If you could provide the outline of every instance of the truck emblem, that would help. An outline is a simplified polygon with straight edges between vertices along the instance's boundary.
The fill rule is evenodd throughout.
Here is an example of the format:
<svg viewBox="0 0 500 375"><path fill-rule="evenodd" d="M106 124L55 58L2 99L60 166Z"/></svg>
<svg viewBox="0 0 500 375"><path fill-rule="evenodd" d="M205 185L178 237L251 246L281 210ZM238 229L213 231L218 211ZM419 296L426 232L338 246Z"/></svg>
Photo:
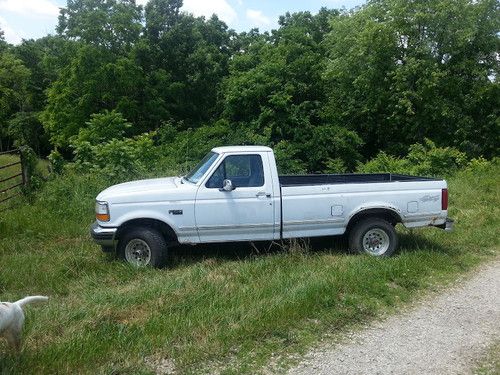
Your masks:
<svg viewBox="0 0 500 375"><path fill-rule="evenodd" d="M183 210L169 210L169 214L176 215L181 215L183 214Z"/></svg>
<svg viewBox="0 0 500 375"><path fill-rule="evenodd" d="M419 199L423 202L434 201L438 201L440 197L439 195L434 195L432 196L430 195L426 195Z"/></svg>

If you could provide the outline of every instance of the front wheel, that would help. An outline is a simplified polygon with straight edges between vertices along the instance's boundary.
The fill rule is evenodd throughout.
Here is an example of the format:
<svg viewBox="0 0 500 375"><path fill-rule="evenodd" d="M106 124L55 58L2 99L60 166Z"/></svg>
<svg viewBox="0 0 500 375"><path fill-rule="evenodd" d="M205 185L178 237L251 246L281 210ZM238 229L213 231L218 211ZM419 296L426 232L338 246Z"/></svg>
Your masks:
<svg viewBox="0 0 500 375"><path fill-rule="evenodd" d="M152 228L144 227L138 227L126 232L119 241L118 248L118 253L129 263L137 267L151 266L157 268L159 268L165 265L167 257L167 244L162 234L158 231Z"/></svg>
<svg viewBox="0 0 500 375"><path fill-rule="evenodd" d="M390 256L394 253L398 246L398 237L396 232L394 226L385 220L378 218L367 218L356 223L349 233L349 246L350 250L360 253L365 253L374 256Z"/></svg>

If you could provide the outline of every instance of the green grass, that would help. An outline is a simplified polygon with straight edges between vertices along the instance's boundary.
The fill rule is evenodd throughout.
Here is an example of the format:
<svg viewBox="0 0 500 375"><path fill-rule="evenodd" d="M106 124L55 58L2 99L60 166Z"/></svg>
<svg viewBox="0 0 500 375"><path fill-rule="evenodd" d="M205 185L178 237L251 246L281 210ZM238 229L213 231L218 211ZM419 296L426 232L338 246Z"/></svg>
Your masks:
<svg viewBox="0 0 500 375"><path fill-rule="evenodd" d="M21 173L21 165L17 165L11 166L4 169L0 169L0 180L2 180ZM21 161L19 155L5 154L7 155L0 155L0 166L4 166ZM44 178L48 177L48 162L45 160L38 160L36 168L37 173ZM18 184L22 182L22 176L18 176L14 178L0 183L0 191ZM20 198L13 198L0 204L0 211L13 206L19 203ZM19 186L4 193L0 193L0 200L21 192L21 188Z"/></svg>
<svg viewBox="0 0 500 375"><path fill-rule="evenodd" d="M88 228L93 220L93 200L97 192L107 184L97 177L72 174L48 182L36 201L0 215L0 300L15 300L30 294L45 294L52 297L47 305L27 307L26 339L21 356L0 354L0 368L3 373L21 374L28 373L151 373L153 363L163 360L174 364L179 373L210 372L217 368L224 374L253 373L272 362L278 365L290 363L289 357L304 351L324 335L331 335L389 311L395 311L425 290L437 288L455 279L458 275L499 254L498 231L500 214L499 165L481 171L460 173L449 180L451 216L456 220L456 230L453 234L432 228L413 231L401 230L401 252L396 256L385 260L347 254L345 240L339 239L313 240L308 247L293 245L287 248L260 246L256 249L246 244L186 247L173 250L173 263L169 268L136 270L101 253L88 237ZM0 342L0 353L6 352L5 344Z"/></svg>
<svg viewBox="0 0 500 375"><path fill-rule="evenodd" d="M0 180L16 175L21 173L21 165L16 165L14 166L8 167L4 169L0 169ZM0 155L0 166L5 166L20 161L19 155L12 155L8 154L6 155ZM19 183L22 181L22 177L20 176L10 180L4 182L0 182L0 190L2 190ZM14 191L13 190L6 193L0 195L0 200L5 196L12 195Z"/></svg>

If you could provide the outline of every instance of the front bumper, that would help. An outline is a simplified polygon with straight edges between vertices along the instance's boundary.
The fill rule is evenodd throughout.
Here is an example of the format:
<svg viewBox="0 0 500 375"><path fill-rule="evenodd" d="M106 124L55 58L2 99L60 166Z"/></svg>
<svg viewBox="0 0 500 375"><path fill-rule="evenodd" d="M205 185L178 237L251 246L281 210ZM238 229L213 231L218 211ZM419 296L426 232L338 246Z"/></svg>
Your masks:
<svg viewBox="0 0 500 375"><path fill-rule="evenodd" d="M445 223L435 226L446 231L450 231L449 232L453 231L454 224L454 220L453 220L450 218L446 218L446 219Z"/></svg>
<svg viewBox="0 0 500 375"><path fill-rule="evenodd" d="M95 221L90 228L90 232L91 236L96 243L102 246L106 247L110 247L114 246L115 240L115 235L118 228L112 228L102 227Z"/></svg>

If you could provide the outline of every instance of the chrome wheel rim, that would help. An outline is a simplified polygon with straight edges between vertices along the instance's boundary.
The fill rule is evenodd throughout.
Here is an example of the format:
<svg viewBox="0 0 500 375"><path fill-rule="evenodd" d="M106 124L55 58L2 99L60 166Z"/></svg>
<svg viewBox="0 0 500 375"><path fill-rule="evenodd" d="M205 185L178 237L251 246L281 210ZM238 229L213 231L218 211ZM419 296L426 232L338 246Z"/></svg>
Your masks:
<svg viewBox="0 0 500 375"><path fill-rule="evenodd" d="M363 237L363 248L366 253L373 255L381 255L385 253L388 249L390 244L390 240L388 234L384 230L377 228L368 230Z"/></svg>
<svg viewBox="0 0 500 375"><path fill-rule="evenodd" d="M125 248L125 257L128 262L133 265L138 267L142 267L146 266L150 263L151 257L151 250L148 244L144 240L140 239L131 239L127 244Z"/></svg>

